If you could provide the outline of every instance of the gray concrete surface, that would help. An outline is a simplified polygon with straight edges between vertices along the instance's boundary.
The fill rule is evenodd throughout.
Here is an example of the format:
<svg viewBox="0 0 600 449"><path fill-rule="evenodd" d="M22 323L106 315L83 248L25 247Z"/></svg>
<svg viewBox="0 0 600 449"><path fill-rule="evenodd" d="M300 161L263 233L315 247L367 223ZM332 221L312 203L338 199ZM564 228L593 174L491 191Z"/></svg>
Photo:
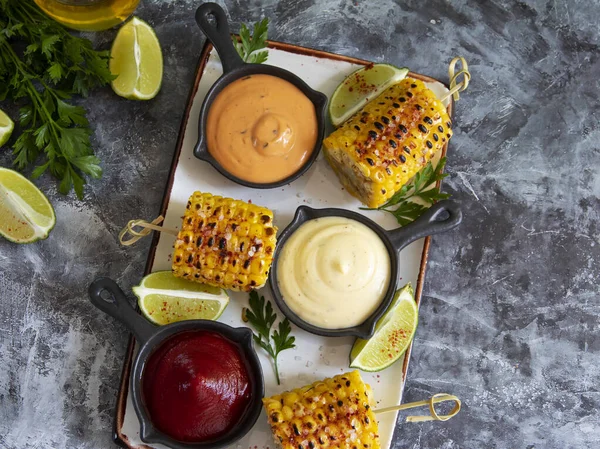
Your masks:
<svg viewBox="0 0 600 449"><path fill-rule="evenodd" d="M463 399L463 412L448 423L398 424L393 449L468 448L552 449L600 447L600 348L599 313L600 215L599 38L600 4L595 1L456 1L228 0L224 3L234 26L270 16L272 39L403 66L446 80L449 58L460 53L469 61L474 81L457 106L445 188L466 207L464 224L454 232L433 239L419 327L415 343L404 400L417 400L439 391L453 392ZM139 244L137 252L120 248L114 237L129 217L152 217L158 210L195 66L204 41L192 18L199 1L145 1L136 13L154 26L164 49L165 67L163 90L152 102L131 102L116 97L109 88L96 91L84 104L94 128L93 142L104 169L104 178L89 185L84 201L55 194L55 182L46 176L37 182L54 203L59 221L48 240L24 247L0 240L0 449L112 448L111 431L119 377L128 335L117 322L96 312L86 298L86 287L96 274L112 275L125 287L138 283L149 243ZM108 48L115 31L91 35L97 45ZM9 148L0 150L0 166L10 164ZM5 101L0 108L15 112Z"/></svg>

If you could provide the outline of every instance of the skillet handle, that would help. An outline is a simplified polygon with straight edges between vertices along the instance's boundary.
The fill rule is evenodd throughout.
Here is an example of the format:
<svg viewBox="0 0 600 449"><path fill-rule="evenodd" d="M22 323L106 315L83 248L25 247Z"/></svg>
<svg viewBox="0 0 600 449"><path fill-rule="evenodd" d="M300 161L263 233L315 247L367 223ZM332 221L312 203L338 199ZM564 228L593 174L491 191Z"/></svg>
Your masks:
<svg viewBox="0 0 600 449"><path fill-rule="evenodd" d="M413 222L403 227L387 232L394 248L398 252L414 241L427 236L451 230L460 224L462 220L462 212L458 204L450 200L443 200L431 206L426 212Z"/></svg>
<svg viewBox="0 0 600 449"><path fill-rule="evenodd" d="M245 64L237 52L233 44L227 19L224 10L217 3L205 3L198 7L195 16L196 21L199 27L213 45L218 53L223 67L223 73L227 73ZM212 15L214 23L209 20Z"/></svg>
<svg viewBox="0 0 600 449"><path fill-rule="evenodd" d="M134 335L139 344L143 344L152 336L156 329L152 324L137 312L129 302L123 291L119 287L112 279L105 277L101 277L94 280L90 285L88 291L91 302L99 309L122 322Z"/></svg>

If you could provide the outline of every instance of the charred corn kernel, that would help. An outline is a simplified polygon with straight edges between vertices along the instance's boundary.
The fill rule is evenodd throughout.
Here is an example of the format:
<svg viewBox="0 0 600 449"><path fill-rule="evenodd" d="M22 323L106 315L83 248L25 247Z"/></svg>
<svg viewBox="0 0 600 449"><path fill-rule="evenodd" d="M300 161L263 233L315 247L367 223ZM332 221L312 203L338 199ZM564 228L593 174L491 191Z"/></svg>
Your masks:
<svg viewBox="0 0 600 449"><path fill-rule="evenodd" d="M380 449L377 421L370 406L370 387L363 382L357 370L317 382L311 385L265 399L263 401L276 446L285 449L316 449L320 448L345 449ZM323 402L315 408L310 405Z"/></svg>
<svg viewBox="0 0 600 449"><path fill-rule="evenodd" d="M206 193L195 192L188 201L181 228L174 247L172 269L175 276L227 289L247 291L265 285L272 262L277 230L273 223L273 213L269 209L237 200L216 196Z"/></svg>
<svg viewBox="0 0 600 449"><path fill-rule="evenodd" d="M346 189L370 208L380 206L390 198L433 158L452 136L451 123L445 107L422 81L410 78L406 78L399 83L390 87L341 126L324 140L324 154Z"/></svg>

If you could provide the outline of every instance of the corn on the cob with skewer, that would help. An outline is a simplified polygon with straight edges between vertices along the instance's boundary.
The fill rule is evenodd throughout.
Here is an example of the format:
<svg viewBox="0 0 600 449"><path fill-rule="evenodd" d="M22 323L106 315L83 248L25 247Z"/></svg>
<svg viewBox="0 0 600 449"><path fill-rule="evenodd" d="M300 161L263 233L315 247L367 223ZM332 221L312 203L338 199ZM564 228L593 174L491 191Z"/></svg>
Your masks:
<svg viewBox="0 0 600 449"><path fill-rule="evenodd" d="M283 449L380 449L377 421L372 409L374 400L370 386L364 383L357 370L320 381L308 386L263 399L263 402L276 445Z"/></svg>
<svg viewBox="0 0 600 449"><path fill-rule="evenodd" d="M195 192L191 196L187 204L181 229L178 234L172 258L172 269L175 276L227 289L247 291L262 287L266 282L271 265L275 248L277 228L273 225L273 213L269 209L237 200L216 196L206 193Z"/></svg>
<svg viewBox="0 0 600 449"><path fill-rule="evenodd" d="M324 140L324 152L328 161L348 191L369 207L378 207L390 198L420 170L424 167L452 136L451 123L445 107L422 81L410 78L406 78L399 83L390 87L341 126Z"/></svg>

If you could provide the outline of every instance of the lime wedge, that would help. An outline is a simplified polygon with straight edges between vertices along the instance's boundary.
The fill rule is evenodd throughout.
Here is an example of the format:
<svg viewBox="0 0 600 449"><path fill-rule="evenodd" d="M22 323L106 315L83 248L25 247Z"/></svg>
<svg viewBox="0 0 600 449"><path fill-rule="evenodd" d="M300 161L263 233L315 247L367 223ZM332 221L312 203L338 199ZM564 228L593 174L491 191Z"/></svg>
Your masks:
<svg viewBox="0 0 600 449"><path fill-rule="evenodd" d="M31 243L41 239L45 239L54 226L56 221L54 210L46 197L33 183L17 172L9 169L0 167L0 235L16 243Z"/></svg>
<svg viewBox="0 0 600 449"><path fill-rule="evenodd" d="M139 286L133 287L133 292L138 298L138 303L141 310L148 319L156 324L162 325L184 320L198 319L215 320L219 318L229 303L229 298L224 290L214 287L196 283L175 277L171 271L158 271L150 274L143 279Z"/></svg>
<svg viewBox="0 0 600 449"><path fill-rule="evenodd" d="M0 110L0 147L6 144L10 137L14 128L14 123L7 114Z"/></svg>
<svg viewBox="0 0 600 449"><path fill-rule="evenodd" d="M146 100L154 98L160 90L163 73L163 61L161 49L158 39L153 29L146 22L134 17L129 21L118 32L111 49L111 59L109 65L110 71L118 77L112 81L112 88L118 95L129 99Z"/></svg>
<svg viewBox="0 0 600 449"><path fill-rule="evenodd" d="M409 283L397 292L389 309L377 323L373 337L367 340L357 339L352 348L350 355L350 367L372 372L384 370L400 358L409 346L413 338L418 322L418 309L415 301L412 287Z"/></svg>
<svg viewBox="0 0 600 449"><path fill-rule="evenodd" d="M390 86L397 83L403 79L409 71L407 68L400 68L387 64L374 64L359 69L347 76L343 82L337 87L330 100L329 105L329 115L331 123L337 127L346 121L363 107L370 101L375 98Z"/></svg>

